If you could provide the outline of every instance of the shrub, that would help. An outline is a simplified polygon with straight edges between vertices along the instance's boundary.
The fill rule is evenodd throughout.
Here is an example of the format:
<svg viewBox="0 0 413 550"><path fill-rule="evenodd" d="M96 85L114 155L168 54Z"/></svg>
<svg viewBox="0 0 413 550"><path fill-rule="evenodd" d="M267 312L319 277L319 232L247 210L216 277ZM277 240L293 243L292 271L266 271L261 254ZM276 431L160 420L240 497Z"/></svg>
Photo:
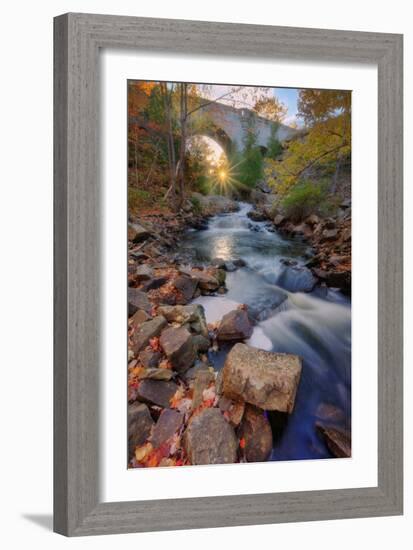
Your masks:
<svg viewBox="0 0 413 550"><path fill-rule="evenodd" d="M134 187L128 186L128 209L133 211L138 209L143 206L147 206L152 203L152 197L150 192L144 190L138 189Z"/></svg>
<svg viewBox="0 0 413 550"><path fill-rule="evenodd" d="M192 203L194 213L198 214L201 213L202 209L201 203L198 197L192 196L190 198L191 205Z"/></svg>
<svg viewBox="0 0 413 550"><path fill-rule="evenodd" d="M308 180L304 180L295 185L290 191L288 195L283 199L282 204L286 214L289 217L296 223L302 220L312 213L324 213L328 207L327 194L328 187L325 181L317 182L313 182Z"/></svg>

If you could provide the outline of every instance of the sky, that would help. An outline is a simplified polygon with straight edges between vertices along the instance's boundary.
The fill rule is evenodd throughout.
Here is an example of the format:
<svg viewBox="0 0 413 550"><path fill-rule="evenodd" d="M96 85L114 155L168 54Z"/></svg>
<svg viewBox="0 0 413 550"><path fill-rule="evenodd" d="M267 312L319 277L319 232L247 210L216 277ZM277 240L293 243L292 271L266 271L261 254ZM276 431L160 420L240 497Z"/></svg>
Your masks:
<svg viewBox="0 0 413 550"><path fill-rule="evenodd" d="M296 118L297 112L297 108L298 94L299 90L294 88L272 88L273 95L279 99L288 109L286 117L283 122L288 125L292 122L297 122L298 126L302 125L301 120Z"/></svg>
<svg viewBox="0 0 413 550"><path fill-rule="evenodd" d="M283 122L287 125L295 122L299 127L302 126L302 120L296 118L297 112L297 104L299 89L291 88L266 87L265 89L259 88L258 96L261 97L277 97L287 108L286 116ZM238 91L236 91L221 100L224 103L230 104L239 108L254 103L257 98L257 88L251 87L243 87ZM201 85L201 96L216 99L234 89L241 88L240 86L216 85Z"/></svg>

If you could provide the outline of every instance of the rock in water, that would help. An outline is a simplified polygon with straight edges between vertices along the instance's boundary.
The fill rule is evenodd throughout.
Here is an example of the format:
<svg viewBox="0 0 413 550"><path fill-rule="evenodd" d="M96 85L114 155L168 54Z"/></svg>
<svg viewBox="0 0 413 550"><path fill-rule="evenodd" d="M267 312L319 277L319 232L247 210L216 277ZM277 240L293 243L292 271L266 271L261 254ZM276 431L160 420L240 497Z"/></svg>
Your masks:
<svg viewBox="0 0 413 550"><path fill-rule="evenodd" d="M184 416L182 413L172 409L164 409L161 414L153 430L150 440L154 448L157 448L173 436L183 424Z"/></svg>
<svg viewBox="0 0 413 550"><path fill-rule="evenodd" d="M227 357L222 372L222 393L231 398L237 400L241 399L264 410L274 410L291 413L294 407L296 393L300 378L302 366L301 358L295 355L269 352L238 343L232 348Z"/></svg>
<svg viewBox="0 0 413 550"><path fill-rule="evenodd" d="M219 409L215 408L208 408L193 417L186 431L185 431L183 440L186 453L191 464L196 465L236 463L237 457L238 441L233 429L223 416Z"/></svg>
<svg viewBox="0 0 413 550"><path fill-rule="evenodd" d="M217 336L218 340L223 340L227 341L248 339L252 334L253 328L250 322L246 310L238 309L230 312L223 316L218 329Z"/></svg>
<svg viewBox="0 0 413 550"><path fill-rule="evenodd" d="M135 288L128 288L128 315L130 316L134 314L138 309L144 310L145 312L149 313L152 307L146 294L140 290Z"/></svg>
<svg viewBox="0 0 413 550"><path fill-rule="evenodd" d="M167 324L166 319L162 316L158 316L154 318L141 324L138 329L134 333L132 337L132 343L131 348L134 354L136 355L149 344L150 339L156 337L160 335L162 330Z"/></svg>
<svg viewBox="0 0 413 550"><path fill-rule="evenodd" d="M192 336L186 328L182 327L176 328L172 327L163 331L160 338L160 344L172 365L175 370L181 373L189 369L194 363L196 356L196 352Z"/></svg>
<svg viewBox="0 0 413 550"><path fill-rule="evenodd" d="M129 460L132 458L135 447L143 444L149 437L154 423L150 414L148 407L142 403L136 402L128 406L128 438Z"/></svg>
<svg viewBox="0 0 413 550"><path fill-rule="evenodd" d="M247 404L237 436L244 440L243 450L245 458L248 462L263 462L268 460L272 450L272 432L270 424L263 411L256 407Z"/></svg>
<svg viewBox="0 0 413 550"><path fill-rule="evenodd" d="M349 434L343 431L333 428L327 428L320 424L316 425L318 431L321 433L328 448L333 455L338 458L351 458L351 440Z"/></svg>
<svg viewBox="0 0 413 550"><path fill-rule="evenodd" d="M316 284L317 280L313 275L310 269L306 267L286 267L282 272L277 281L277 284L283 288L291 292L310 292Z"/></svg>
<svg viewBox="0 0 413 550"><path fill-rule="evenodd" d="M165 408L169 407L171 398L174 396L178 388L178 385L171 381L163 381L148 379L144 379L139 384L137 391L137 399L143 402L159 406Z"/></svg>

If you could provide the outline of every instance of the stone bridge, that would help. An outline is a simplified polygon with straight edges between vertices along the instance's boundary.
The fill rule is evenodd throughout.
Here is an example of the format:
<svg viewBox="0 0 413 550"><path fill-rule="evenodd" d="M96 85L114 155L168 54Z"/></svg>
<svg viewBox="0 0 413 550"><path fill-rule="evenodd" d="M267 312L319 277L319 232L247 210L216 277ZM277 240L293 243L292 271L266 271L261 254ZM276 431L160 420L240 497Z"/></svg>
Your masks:
<svg viewBox="0 0 413 550"><path fill-rule="evenodd" d="M212 138L228 153L234 146L240 151L243 149L244 141L248 129L252 127L256 133L257 141L257 145L264 149L266 148L271 135L272 128L275 126L275 137L280 141L288 140L295 136L299 131L283 124L278 124L259 116L248 108L237 108L218 102L209 104L194 113L193 118L206 116L212 124L208 130L202 132L202 134Z"/></svg>

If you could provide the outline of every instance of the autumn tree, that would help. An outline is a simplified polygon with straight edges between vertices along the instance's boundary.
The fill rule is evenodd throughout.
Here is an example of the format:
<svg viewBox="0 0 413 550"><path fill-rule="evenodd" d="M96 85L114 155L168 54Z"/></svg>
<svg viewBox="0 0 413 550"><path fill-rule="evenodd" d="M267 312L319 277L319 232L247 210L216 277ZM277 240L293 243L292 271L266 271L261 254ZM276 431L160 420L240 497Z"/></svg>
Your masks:
<svg viewBox="0 0 413 550"><path fill-rule="evenodd" d="M298 109L298 117L302 118L307 127L289 142L287 149L281 162L268 160L265 171L269 180L280 194L285 194L313 169L333 163L335 167L335 176L332 180L332 189L333 193L338 170L343 159L349 156L351 148L351 92L343 91L301 90L299 94Z"/></svg>

